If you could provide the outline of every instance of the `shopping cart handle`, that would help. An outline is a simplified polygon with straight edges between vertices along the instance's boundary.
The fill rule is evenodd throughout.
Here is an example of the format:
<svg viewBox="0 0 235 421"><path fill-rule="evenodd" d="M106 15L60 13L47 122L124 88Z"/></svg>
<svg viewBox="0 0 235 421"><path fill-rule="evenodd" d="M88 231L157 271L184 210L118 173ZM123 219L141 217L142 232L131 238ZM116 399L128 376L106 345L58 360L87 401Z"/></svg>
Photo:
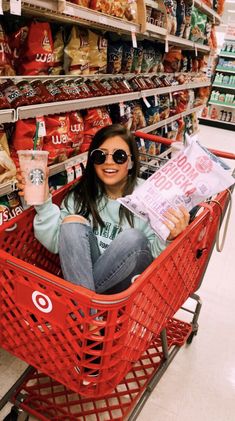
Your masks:
<svg viewBox="0 0 235 421"><path fill-rule="evenodd" d="M163 144L167 146L169 146L176 141L159 136L154 135L147 133L146 133L139 131L137 131L133 134L137 137L141 138L145 140L149 140L154 142ZM226 152L209 148L208 149L209 151L215 155L220 157L223 158L231 159L235 160L235 155L234 153Z"/></svg>

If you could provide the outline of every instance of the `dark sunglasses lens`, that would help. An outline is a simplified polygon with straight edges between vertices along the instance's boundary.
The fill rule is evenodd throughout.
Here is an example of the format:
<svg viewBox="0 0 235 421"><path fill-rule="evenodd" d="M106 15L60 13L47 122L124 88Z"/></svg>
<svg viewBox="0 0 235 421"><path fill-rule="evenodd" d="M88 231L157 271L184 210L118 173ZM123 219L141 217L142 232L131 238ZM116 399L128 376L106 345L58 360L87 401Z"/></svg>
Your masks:
<svg viewBox="0 0 235 421"><path fill-rule="evenodd" d="M104 163L106 158L106 156L104 152L100 150L94 150L91 157L92 159L94 164L98 164L99 165Z"/></svg>
<svg viewBox="0 0 235 421"><path fill-rule="evenodd" d="M120 150L116 150L113 154L113 158L114 162L118 164L122 164L126 162L128 158L128 157L127 153L123 150L119 149Z"/></svg>

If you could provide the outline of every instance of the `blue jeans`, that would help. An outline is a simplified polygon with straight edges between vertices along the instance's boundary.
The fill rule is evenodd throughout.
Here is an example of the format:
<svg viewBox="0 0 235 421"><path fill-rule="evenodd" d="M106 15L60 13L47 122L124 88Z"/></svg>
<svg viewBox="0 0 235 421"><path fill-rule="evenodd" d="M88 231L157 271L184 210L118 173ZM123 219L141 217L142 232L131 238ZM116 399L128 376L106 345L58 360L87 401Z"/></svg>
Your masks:
<svg viewBox="0 0 235 421"><path fill-rule="evenodd" d="M132 277L143 272L153 260L148 241L145 235L137 229L128 229L122 232L114 239L106 250L101 255L97 242L97 240L90 226L79 222L70 222L61 224L59 243L59 253L63 275L65 279L75 284L80 285L96 292L108 294L120 292L124 290L130 286Z"/></svg>

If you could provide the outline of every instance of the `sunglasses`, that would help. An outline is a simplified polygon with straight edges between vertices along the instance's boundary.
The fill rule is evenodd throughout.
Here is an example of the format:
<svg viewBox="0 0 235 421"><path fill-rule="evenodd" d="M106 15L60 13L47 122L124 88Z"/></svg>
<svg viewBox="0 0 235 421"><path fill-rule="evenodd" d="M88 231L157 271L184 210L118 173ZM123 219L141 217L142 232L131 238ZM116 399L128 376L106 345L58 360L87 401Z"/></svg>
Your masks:
<svg viewBox="0 0 235 421"><path fill-rule="evenodd" d="M109 155L111 155L113 160L116 164L124 164L128 159L131 155L128 155L125 150L119 149L118 149L112 153L109 153L100 149L96 149L92 151L90 156L92 160L93 163L97 165L100 165L104 163Z"/></svg>

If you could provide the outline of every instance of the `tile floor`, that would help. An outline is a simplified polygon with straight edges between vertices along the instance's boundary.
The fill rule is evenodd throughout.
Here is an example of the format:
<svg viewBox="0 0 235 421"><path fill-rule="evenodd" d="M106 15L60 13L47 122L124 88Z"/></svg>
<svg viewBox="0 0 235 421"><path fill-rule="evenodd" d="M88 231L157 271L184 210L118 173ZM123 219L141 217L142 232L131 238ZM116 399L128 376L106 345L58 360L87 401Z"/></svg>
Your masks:
<svg viewBox="0 0 235 421"><path fill-rule="evenodd" d="M234 421L235 417L235 315L234 307L235 295L235 207L234 205L231 217L226 243L222 254L214 251L211 259L199 293L203 301L203 305L199 321L199 331L191 345L181 349L153 392L139 416L138 421L197 421ZM205 126L201 126L199 136L201 143L206 146L228 151L235 153L235 137L233 132ZM4 351L0 349L0 397L4 394L23 370L26 365ZM0 421L9 411L10 405L6 405L0 413ZM235 162L231 161L231 166L235 167ZM30 421L36 420L30 416Z"/></svg>

